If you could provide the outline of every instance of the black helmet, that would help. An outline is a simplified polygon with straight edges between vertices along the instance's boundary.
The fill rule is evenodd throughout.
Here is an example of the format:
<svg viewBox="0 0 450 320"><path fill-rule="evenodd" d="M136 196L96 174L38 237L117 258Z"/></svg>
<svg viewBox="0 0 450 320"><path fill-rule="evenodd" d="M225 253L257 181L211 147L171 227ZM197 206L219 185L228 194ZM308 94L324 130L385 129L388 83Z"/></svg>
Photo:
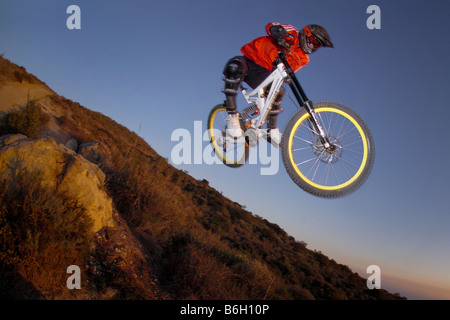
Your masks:
<svg viewBox="0 0 450 320"><path fill-rule="evenodd" d="M322 27L318 25L308 25L303 28L299 33L299 47L307 54L313 53L318 49L322 47L329 47L333 48L334 47L326 30Z"/></svg>

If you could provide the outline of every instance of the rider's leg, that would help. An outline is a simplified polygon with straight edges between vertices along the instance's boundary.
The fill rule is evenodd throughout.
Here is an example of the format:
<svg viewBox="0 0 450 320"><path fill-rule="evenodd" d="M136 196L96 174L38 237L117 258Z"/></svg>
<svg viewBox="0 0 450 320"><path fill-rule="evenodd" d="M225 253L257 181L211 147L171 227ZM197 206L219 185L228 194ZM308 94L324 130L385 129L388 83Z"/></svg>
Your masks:
<svg viewBox="0 0 450 320"><path fill-rule="evenodd" d="M282 100L285 93L285 90L282 86L270 112L268 117L267 130L267 140L273 144L274 146L278 147L281 142L281 136L282 136L277 127L277 123L278 115L284 110L281 107Z"/></svg>
<svg viewBox="0 0 450 320"><path fill-rule="evenodd" d="M226 120L227 120L227 132L230 136L235 137L241 137L243 132L240 126L239 117L236 108L236 96L240 85L248 70L248 68L245 59L242 57L238 56L229 60L224 69L223 73L225 77L223 79L225 82L225 87L222 91L225 93L226 99L225 103L226 109L229 115Z"/></svg>
<svg viewBox="0 0 450 320"><path fill-rule="evenodd" d="M281 104L285 93L285 90L282 86L277 97L276 98L271 110L269 114L267 126L268 130L277 128L277 122L278 116L283 110L283 108L281 108Z"/></svg>
<svg viewBox="0 0 450 320"><path fill-rule="evenodd" d="M225 87L222 91L225 93L226 99L226 108L229 114L236 114L236 96L240 85L248 70L248 68L244 57L238 56L229 60L226 65L223 72L224 76L223 80L225 81Z"/></svg>
<svg viewBox="0 0 450 320"><path fill-rule="evenodd" d="M245 76L244 80L252 89L256 89L271 73L272 72L259 65L250 59L244 57L245 60L247 65L248 69L247 75Z"/></svg>

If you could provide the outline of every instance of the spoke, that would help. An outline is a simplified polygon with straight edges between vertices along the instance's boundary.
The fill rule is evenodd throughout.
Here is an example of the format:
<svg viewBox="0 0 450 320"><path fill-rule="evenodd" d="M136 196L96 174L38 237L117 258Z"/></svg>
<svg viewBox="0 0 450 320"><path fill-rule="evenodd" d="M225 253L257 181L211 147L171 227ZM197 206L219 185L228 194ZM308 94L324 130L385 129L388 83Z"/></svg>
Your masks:
<svg viewBox="0 0 450 320"><path fill-rule="evenodd" d="M329 163L326 167L326 170L324 170L322 176L325 174L326 171L327 173L325 177L325 185L328 185L328 180L330 168Z"/></svg>
<svg viewBox="0 0 450 320"><path fill-rule="evenodd" d="M295 151L299 151L311 149L311 146L307 146L307 147L300 148L292 149L293 153Z"/></svg>
<svg viewBox="0 0 450 320"><path fill-rule="evenodd" d="M354 131L356 128L355 126L351 126L353 127L349 129L343 133L337 136L339 137L336 138L340 139L350 132Z"/></svg>
<svg viewBox="0 0 450 320"><path fill-rule="evenodd" d="M328 185L329 167L330 168L329 164L327 164L321 175L320 180L322 180L324 176L325 174L325 180L325 184ZM325 173L326 173L327 173L326 176Z"/></svg>
<svg viewBox="0 0 450 320"><path fill-rule="evenodd" d="M313 165L313 168L316 164L317 162L317 167L312 178L312 181L314 181L315 177L320 166L320 158L318 157L316 161Z"/></svg>
<svg viewBox="0 0 450 320"><path fill-rule="evenodd" d="M342 158L338 158L342 163L343 165L344 163L344 162L351 166L354 166L355 168L359 168L360 164L355 164L341 157Z"/></svg>
<svg viewBox="0 0 450 320"><path fill-rule="evenodd" d="M358 149L350 149L346 148L345 151L346 152L352 152L354 153L363 155L364 153L364 152Z"/></svg>
<svg viewBox="0 0 450 320"><path fill-rule="evenodd" d="M313 181L317 172L317 170L320 165L320 156L322 156L324 152L323 150L322 152L316 159L316 160L311 167L307 174L308 175L310 174L311 170L315 167L318 162L319 164L316 169L313 175L312 179Z"/></svg>
<svg viewBox="0 0 450 320"><path fill-rule="evenodd" d="M297 167L304 164L309 162L317 158L316 157L315 155L313 158L309 159L299 163L296 163Z"/></svg>
<svg viewBox="0 0 450 320"><path fill-rule="evenodd" d="M337 184L339 184L339 179L336 172L335 167L331 165L331 167L333 170L334 175L336 179Z"/></svg>
<svg viewBox="0 0 450 320"><path fill-rule="evenodd" d="M332 120L334 113L331 113L330 118L328 122L328 128L326 133L329 135L331 131L331 124L334 123Z"/></svg>
<svg viewBox="0 0 450 320"><path fill-rule="evenodd" d="M299 137L295 135L294 138L296 138L305 142L306 143L310 144L311 145L315 144L314 143L303 138Z"/></svg>
<svg viewBox="0 0 450 320"><path fill-rule="evenodd" d="M311 120L307 119L307 121L306 121L300 126L304 127L314 134L316 136L319 134L312 128L311 127L312 123L311 122L310 124Z"/></svg>
<svg viewBox="0 0 450 320"><path fill-rule="evenodd" d="M351 143L346 143L345 146L345 150L349 150L348 149L347 147L354 144L359 143L361 143L361 147L362 147L362 143L358 140L361 140L359 139L356 141L355 141Z"/></svg>
<svg viewBox="0 0 450 320"><path fill-rule="evenodd" d="M345 165L344 164L344 159L340 158L338 158L339 160L339 162L347 174L347 175L349 178L349 180L352 176L348 171Z"/></svg>
<svg viewBox="0 0 450 320"><path fill-rule="evenodd" d="M337 133L338 140L340 136L341 138L341 133L343 128L344 128L346 121L345 123L345 119L342 119L341 122L341 126L337 132Z"/></svg>

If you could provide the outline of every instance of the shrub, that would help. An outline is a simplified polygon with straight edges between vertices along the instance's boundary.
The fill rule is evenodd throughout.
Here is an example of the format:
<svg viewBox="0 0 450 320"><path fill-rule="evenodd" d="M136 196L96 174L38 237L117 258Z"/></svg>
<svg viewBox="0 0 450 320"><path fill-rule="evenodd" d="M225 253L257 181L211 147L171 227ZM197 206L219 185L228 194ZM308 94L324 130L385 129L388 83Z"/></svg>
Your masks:
<svg viewBox="0 0 450 320"><path fill-rule="evenodd" d="M12 283L11 279L19 276L39 290L44 296L49 293L53 295L64 287L67 277L66 270L68 266L73 264L82 266L87 257L91 235L90 230L92 222L84 209L75 200L56 193L42 183L42 175L38 173L28 173L24 170L17 170L17 175L0 183L0 296L23 298L8 285Z"/></svg>
<svg viewBox="0 0 450 320"><path fill-rule="evenodd" d="M41 111L41 108L37 104L37 100L28 100L23 110L14 110L7 113L3 119L2 124L0 130L0 134L18 133L22 133L30 138L38 138L39 130L44 117Z"/></svg>

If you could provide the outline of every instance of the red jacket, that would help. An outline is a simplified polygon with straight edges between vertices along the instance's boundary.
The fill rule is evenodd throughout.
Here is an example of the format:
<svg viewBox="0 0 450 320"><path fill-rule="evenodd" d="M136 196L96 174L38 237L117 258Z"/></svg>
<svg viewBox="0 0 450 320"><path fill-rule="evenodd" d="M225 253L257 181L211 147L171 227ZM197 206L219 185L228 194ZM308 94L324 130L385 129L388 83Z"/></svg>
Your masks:
<svg viewBox="0 0 450 320"><path fill-rule="evenodd" d="M282 25L284 28L294 38L287 37L285 38L291 45L290 49L287 53L287 61L291 67L295 72L305 65L309 62L309 58L298 46L299 42L298 33L298 29L293 26L276 23L270 23L266 26L267 36L260 37L245 45L241 48L241 52L247 57L259 65L270 71L274 69L273 63L278 56L279 49L280 49L276 42L270 35L269 28L274 25Z"/></svg>

